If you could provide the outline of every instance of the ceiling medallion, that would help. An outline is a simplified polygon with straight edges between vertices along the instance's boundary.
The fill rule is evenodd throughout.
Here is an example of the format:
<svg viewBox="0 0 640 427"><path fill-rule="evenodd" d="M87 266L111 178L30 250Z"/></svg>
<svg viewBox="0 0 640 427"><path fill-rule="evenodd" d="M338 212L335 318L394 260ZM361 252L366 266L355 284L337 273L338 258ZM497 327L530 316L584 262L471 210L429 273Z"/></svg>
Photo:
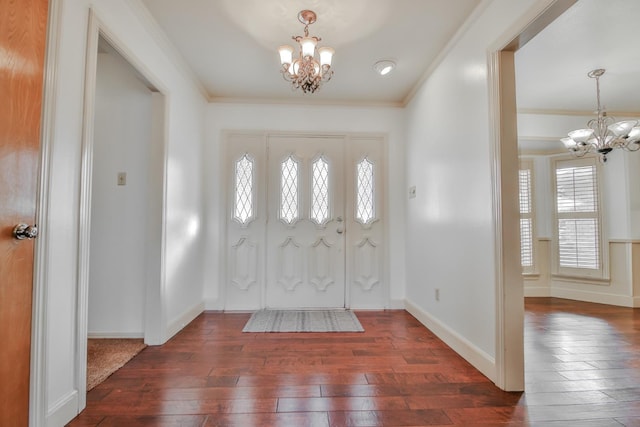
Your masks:
<svg viewBox="0 0 640 427"><path fill-rule="evenodd" d="M305 93L314 93L321 87L322 83L330 80L333 75L333 71L331 68L332 57L335 52L331 47L322 47L317 50L319 59L316 59L316 45L322 38L309 35L308 27L315 22L317 18L315 12L308 10L301 10L298 15L298 20L305 25L304 30L304 36L292 36L292 39L296 41L299 45L299 51L297 59L293 59L294 48L288 45L280 46L278 50L280 55L281 67L281 72L285 80L291 82L293 90L300 89Z"/></svg>

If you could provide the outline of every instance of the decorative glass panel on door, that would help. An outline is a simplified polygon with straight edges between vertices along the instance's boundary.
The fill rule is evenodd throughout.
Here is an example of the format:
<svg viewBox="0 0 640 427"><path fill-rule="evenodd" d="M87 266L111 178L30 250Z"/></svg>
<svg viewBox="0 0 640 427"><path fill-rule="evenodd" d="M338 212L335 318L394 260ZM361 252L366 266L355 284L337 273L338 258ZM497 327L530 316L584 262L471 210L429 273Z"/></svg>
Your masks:
<svg viewBox="0 0 640 427"><path fill-rule="evenodd" d="M366 157L357 164L356 173L356 220L364 225L370 224L375 218L374 182L374 164Z"/></svg>
<svg viewBox="0 0 640 427"><path fill-rule="evenodd" d="M322 155L321 157L314 161L312 165L312 193L311 214L311 218L317 225L324 225L329 219L329 165Z"/></svg>
<svg viewBox="0 0 640 427"><path fill-rule="evenodd" d="M253 191L254 169L254 161L246 154L236 162L235 169L235 183L234 214L234 219L245 227L253 218Z"/></svg>
<svg viewBox="0 0 640 427"><path fill-rule="evenodd" d="M299 213L298 204L299 200L298 187L298 163L293 157L293 155L289 155L287 159L281 163L280 210L280 219L287 224L293 224L299 217Z"/></svg>

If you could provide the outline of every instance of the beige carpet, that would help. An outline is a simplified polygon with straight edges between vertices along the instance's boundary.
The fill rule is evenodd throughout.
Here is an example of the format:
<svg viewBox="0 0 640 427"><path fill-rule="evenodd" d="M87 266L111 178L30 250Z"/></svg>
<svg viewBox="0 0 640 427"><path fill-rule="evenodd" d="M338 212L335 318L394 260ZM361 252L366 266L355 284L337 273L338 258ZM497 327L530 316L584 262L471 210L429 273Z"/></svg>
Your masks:
<svg viewBox="0 0 640 427"><path fill-rule="evenodd" d="M89 339L87 353L87 392L101 383L135 356L146 347L142 339Z"/></svg>

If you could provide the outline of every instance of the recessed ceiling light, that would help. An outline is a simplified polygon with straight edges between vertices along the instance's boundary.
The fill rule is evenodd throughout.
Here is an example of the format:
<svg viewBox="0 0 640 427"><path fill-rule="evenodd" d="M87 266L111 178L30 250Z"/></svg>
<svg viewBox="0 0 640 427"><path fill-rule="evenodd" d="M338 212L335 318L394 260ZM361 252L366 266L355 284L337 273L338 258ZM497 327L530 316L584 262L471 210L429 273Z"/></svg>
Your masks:
<svg viewBox="0 0 640 427"><path fill-rule="evenodd" d="M376 62L373 67L374 69L379 75L384 76L389 74L396 67L396 63L394 61L390 60L381 60L377 62Z"/></svg>

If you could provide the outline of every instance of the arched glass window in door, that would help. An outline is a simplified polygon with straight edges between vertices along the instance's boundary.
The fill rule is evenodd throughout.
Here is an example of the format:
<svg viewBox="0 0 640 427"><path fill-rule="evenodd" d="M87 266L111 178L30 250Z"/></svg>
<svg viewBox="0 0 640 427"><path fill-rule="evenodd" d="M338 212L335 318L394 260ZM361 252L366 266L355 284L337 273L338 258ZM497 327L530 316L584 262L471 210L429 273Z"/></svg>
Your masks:
<svg viewBox="0 0 640 427"><path fill-rule="evenodd" d="M311 218L317 225L324 225L329 219L330 211L329 200L329 163L321 156L312 163L312 193L311 214Z"/></svg>
<svg viewBox="0 0 640 427"><path fill-rule="evenodd" d="M235 186L234 209L233 218L244 227L254 219L254 196L253 192L254 180L254 160L246 154L235 163Z"/></svg>
<svg viewBox="0 0 640 427"><path fill-rule="evenodd" d="M374 182L374 164L366 157L357 164L356 173L356 220L362 224L367 225L374 221L375 217Z"/></svg>
<svg viewBox="0 0 640 427"><path fill-rule="evenodd" d="M287 224L293 224L299 217L298 200L299 202L298 185L298 163L291 154L288 158L281 163L280 209L280 219Z"/></svg>

